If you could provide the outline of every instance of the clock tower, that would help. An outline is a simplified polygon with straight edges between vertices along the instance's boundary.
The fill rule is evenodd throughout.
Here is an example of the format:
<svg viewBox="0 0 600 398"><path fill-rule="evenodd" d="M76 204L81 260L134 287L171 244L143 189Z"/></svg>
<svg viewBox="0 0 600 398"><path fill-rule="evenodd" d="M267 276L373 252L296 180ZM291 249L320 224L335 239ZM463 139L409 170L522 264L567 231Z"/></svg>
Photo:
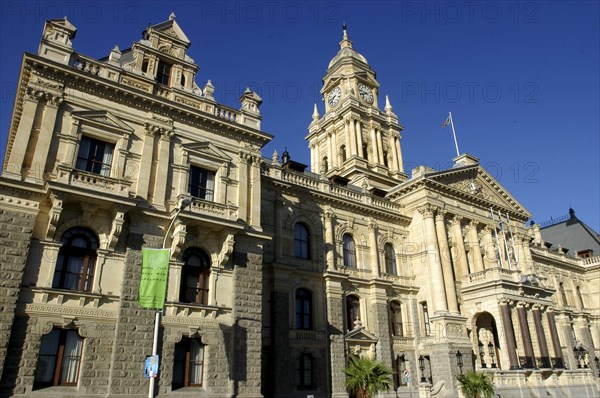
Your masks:
<svg viewBox="0 0 600 398"><path fill-rule="evenodd" d="M350 182L354 185L366 186L375 192L381 193L406 180L407 176L404 172L400 142L402 129L386 95L385 110L379 110L379 84L376 79L376 74L364 56L353 49L345 24L340 49L330 62L323 80L322 94L325 102L325 114L320 117L316 103L307 138L311 152L311 170L332 179L337 179Z"/></svg>

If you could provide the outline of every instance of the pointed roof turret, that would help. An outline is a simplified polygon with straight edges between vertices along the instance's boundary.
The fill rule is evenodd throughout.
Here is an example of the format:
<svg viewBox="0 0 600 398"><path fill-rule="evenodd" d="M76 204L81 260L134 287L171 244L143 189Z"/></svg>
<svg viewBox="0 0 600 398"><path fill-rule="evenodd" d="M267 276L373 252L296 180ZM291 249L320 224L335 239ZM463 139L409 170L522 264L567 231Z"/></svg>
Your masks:
<svg viewBox="0 0 600 398"><path fill-rule="evenodd" d="M385 108L386 113L391 113L393 109L389 100L389 98L387 94L385 98L386 100Z"/></svg>
<svg viewBox="0 0 600 398"><path fill-rule="evenodd" d="M347 30L347 26L344 21L343 28L343 37L339 44L340 46L340 50L336 55L330 62L327 69L331 69L335 64L339 62L347 59L356 60L360 62L368 65L368 62L364 56L354 50L353 47L352 42L349 38Z"/></svg>

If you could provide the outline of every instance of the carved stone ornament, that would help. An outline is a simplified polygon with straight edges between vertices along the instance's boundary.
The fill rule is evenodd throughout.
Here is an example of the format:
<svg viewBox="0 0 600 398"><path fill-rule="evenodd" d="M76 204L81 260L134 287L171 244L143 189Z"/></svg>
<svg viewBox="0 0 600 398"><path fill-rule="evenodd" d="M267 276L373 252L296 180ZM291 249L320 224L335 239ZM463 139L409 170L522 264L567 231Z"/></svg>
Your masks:
<svg viewBox="0 0 600 398"><path fill-rule="evenodd" d="M48 225L46 231L46 240L53 240L61 213L63 209L63 194L56 192L50 194L51 208L49 212L49 216Z"/></svg>
<svg viewBox="0 0 600 398"><path fill-rule="evenodd" d="M234 249L235 239L233 234L229 234L223 243L223 244L221 252L219 254L219 265L224 267L227 263Z"/></svg>

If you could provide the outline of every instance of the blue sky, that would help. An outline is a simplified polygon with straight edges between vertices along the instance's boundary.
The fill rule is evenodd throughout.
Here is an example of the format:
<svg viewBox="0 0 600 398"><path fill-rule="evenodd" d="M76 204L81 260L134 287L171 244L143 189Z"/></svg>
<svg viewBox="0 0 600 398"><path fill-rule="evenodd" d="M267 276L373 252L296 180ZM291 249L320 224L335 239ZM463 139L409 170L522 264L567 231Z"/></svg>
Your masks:
<svg viewBox="0 0 600 398"><path fill-rule="evenodd" d="M0 6L0 82L1 86L0 151L4 151L22 52L36 52L45 19L66 16L78 28L74 50L97 58L105 56L116 43L123 50L139 39L145 25L166 20L172 10L192 43L188 53L201 68L196 80L201 88L209 78L216 87L215 98L238 109L238 98L248 85L262 96L263 129L276 137L262 152L268 158L276 148L281 155L286 146L294 160L309 164L309 152L305 138L315 101L323 114L324 105L318 91L328 63L338 50L344 20L355 49L365 56L378 75L381 104L387 94L404 128L402 146L406 171L423 163L436 169L447 168L455 154L451 131L440 127L450 110L453 114L460 150L478 156L482 165L531 212L537 223L566 214L570 205L594 230L600 230L600 120L599 1L401 1L319 1L91 1L1 1Z"/></svg>

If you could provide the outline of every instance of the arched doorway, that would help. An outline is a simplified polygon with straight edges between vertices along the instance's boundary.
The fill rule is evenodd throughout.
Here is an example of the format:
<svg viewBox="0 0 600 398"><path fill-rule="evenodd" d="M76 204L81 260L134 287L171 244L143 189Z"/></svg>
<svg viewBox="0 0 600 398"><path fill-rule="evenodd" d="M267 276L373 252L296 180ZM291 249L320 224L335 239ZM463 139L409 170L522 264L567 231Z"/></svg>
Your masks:
<svg viewBox="0 0 600 398"><path fill-rule="evenodd" d="M495 318L488 312L483 312L477 316L475 323L476 331L473 337L474 349L474 353L477 358L476 362L480 369L483 368L501 368L500 363L500 356L501 348L499 342L498 333Z"/></svg>

